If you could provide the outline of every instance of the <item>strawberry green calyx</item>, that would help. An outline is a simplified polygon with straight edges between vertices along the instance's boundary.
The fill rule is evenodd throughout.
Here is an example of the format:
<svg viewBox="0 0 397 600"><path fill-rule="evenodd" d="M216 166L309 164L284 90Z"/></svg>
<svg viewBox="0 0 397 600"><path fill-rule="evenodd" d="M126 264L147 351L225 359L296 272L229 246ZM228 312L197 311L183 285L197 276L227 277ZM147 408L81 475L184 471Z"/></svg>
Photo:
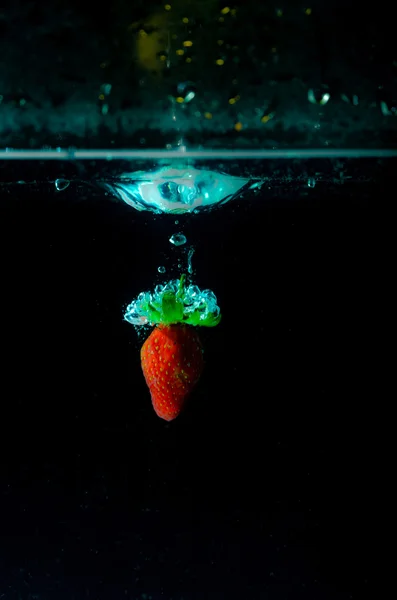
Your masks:
<svg viewBox="0 0 397 600"><path fill-rule="evenodd" d="M168 325L180 323L196 326L214 327L220 322L221 316L216 297L211 290L201 290L195 285L186 285L186 275L183 274L179 280L173 280L162 286L156 286L154 293L142 292L127 308L124 318L133 325L158 324Z"/></svg>

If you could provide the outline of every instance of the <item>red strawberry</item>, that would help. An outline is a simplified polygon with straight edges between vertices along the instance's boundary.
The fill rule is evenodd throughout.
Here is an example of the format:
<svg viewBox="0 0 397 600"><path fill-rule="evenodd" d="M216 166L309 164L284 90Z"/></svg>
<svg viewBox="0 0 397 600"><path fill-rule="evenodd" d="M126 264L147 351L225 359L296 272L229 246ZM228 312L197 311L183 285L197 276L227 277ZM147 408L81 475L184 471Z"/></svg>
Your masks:
<svg viewBox="0 0 397 600"><path fill-rule="evenodd" d="M175 324L173 325L159 325L154 329L141 348L141 364L145 379L151 393L153 407L158 416L168 421L175 419L180 413L187 397L199 379L204 365L202 347L198 335L194 329L184 324Z"/></svg>

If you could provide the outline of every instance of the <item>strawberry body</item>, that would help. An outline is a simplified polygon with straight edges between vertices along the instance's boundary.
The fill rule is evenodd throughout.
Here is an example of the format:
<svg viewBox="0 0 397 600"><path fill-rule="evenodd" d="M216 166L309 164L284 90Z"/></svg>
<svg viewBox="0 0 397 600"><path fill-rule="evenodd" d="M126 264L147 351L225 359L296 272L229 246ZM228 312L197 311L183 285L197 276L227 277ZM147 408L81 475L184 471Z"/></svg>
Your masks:
<svg viewBox="0 0 397 600"><path fill-rule="evenodd" d="M173 325L159 325L154 329L141 348L141 364L145 379L150 391L154 410L159 417L169 421L175 419L181 411L188 396L199 379L204 365L202 347L198 335L194 329L184 324L175 324Z"/></svg>

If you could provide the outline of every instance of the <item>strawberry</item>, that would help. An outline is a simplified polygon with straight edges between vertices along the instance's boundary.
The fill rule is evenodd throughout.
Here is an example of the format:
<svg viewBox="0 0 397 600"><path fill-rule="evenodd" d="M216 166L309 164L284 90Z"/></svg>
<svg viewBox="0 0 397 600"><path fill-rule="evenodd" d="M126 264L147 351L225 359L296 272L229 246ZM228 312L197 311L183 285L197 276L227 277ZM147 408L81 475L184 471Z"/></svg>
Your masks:
<svg viewBox="0 0 397 600"><path fill-rule="evenodd" d="M190 326L178 323L169 325L163 324L156 326L141 348L141 365L145 379L151 393L152 404L157 415L167 421L175 419L180 413L188 396L199 379L204 365L202 347L196 331Z"/></svg>
<svg viewBox="0 0 397 600"><path fill-rule="evenodd" d="M175 419L180 413L189 394L199 379L204 365L202 348L195 326L214 327L220 322L221 316L215 295L211 290L201 290L195 285L186 285L186 275L182 274L179 280L171 281L163 286L157 285L153 293L141 292L136 300L129 304L123 318L134 326L157 325L141 348L141 365L145 379L151 393L153 407L158 416L168 421Z"/></svg>

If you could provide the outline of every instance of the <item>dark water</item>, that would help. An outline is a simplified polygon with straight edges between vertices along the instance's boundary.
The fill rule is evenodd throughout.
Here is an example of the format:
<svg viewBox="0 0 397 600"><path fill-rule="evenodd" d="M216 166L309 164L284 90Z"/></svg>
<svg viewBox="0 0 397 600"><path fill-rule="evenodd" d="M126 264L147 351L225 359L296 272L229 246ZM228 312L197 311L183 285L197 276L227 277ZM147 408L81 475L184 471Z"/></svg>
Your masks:
<svg viewBox="0 0 397 600"><path fill-rule="evenodd" d="M387 5L315 0L307 5L298 2L191 0L156 1L114 0L108 5L58 0L47 2L4 0L0 4L0 443L0 600L354 600L387 598L381 588L394 572L393 442L395 382L385 386L388 374L394 375L393 311L388 312L395 276L393 218L397 138L397 56L395 24ZM139 361L144 335L122 319L126 306L142 292L182 275L192 250L192 283L215 292L224 318L216 328L201 331L206 368L182 415L168 424L154 414ZM188 164L263 183L211 211L176 215L139 212L102 187L124 172L159 169L175 154L187 159L184 151L218 153L217 158L194 156ZM187 243L176 248L168 240L175 233L186 235ZM110 160L110 151L132 154ZM175 199L175 186L162 189ZM207 176L204 189L216 180Z"/></svg>
<svg viewBox="0 0 397 600"><path fill-rule="evenodd" d="M202 599L344 599L365 597L375 578L375 552L379 513L373 500L380 473L376 459L380 436L374 402L379 396L376 374L378 313L373 294L381 285L381 231L376 211L388 192L392 167L366 182L366 170L342 186L318 185L311 189L290 182L281 188L266 189L207 214L172 216L138 212L121 202L71 186L58 194L51 184L10 186L2 190L0 212L1 292L1 347L0 597L50 599L113 598L185 600ZM154 415L140 366L139 351L142 340L122 317L124 308L138 293L177 276L186 264L186 249L194 246L194 283L215 292L224 317L219 327L202 332L207 367L183 414L168 425ZM187 247L173 248L167 240L178 230L187 236Z"/></svg>

